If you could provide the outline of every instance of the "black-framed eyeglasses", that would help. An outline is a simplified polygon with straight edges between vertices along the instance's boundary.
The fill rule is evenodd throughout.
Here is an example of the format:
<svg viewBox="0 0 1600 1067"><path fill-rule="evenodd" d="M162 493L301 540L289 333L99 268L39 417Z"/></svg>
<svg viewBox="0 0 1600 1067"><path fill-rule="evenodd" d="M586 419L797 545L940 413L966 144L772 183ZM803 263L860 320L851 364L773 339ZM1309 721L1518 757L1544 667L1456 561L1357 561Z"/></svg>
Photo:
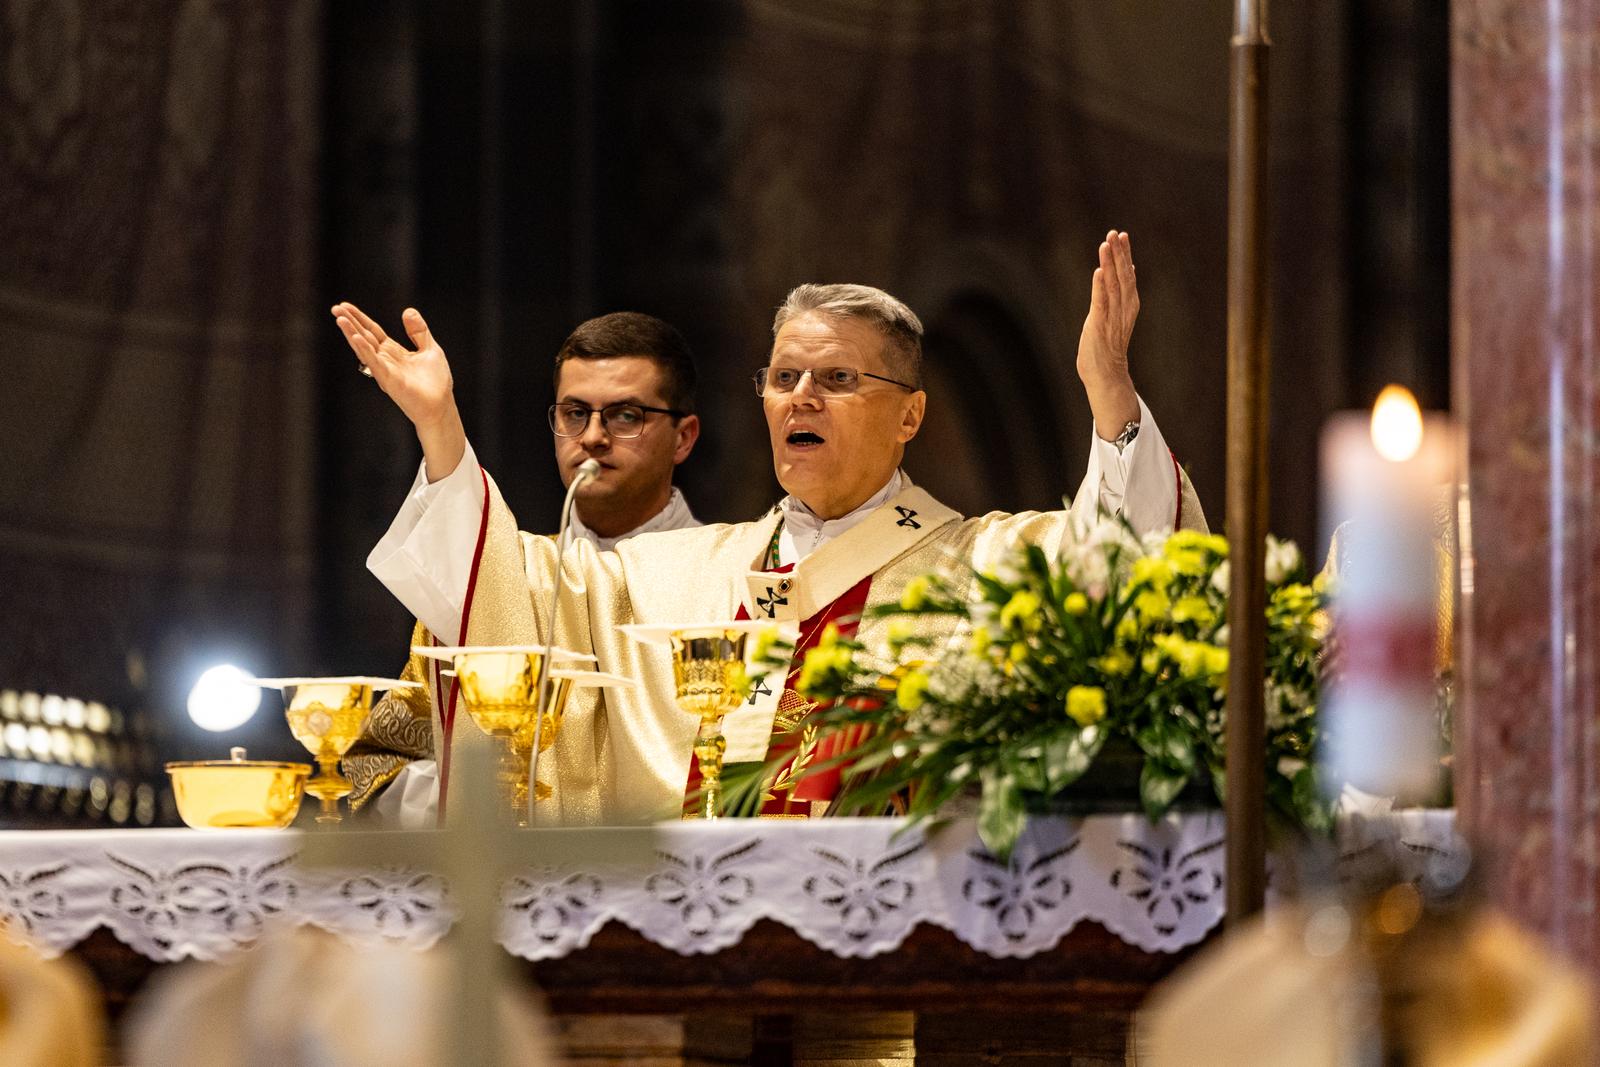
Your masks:
<svg viewBox="0 0 1600 1067"><path fill-rule="evenodd" d="M574 401L552 404L548 410L548 419L551 430L559 437L577 437L586 432L593 415L599 414L603 428L610 437L621 439L636 438L642 434L649 413L658 413L682 419L687 413L678 410L631 403L615 403L597 409Z"/></svg>
<svg viewBox="0 0 1600 1067"><path fill-rule="evenodd" d="M917 391L918 387L892 378L848 367L799 368L770 366L759 369L753 377L759 396L789 394L799 386L801 379L807 374L811 375L813 388L819 395L826 397L840 397L854 394L859 390L862 378L869 378L895 385L910 391Z"/></svg>

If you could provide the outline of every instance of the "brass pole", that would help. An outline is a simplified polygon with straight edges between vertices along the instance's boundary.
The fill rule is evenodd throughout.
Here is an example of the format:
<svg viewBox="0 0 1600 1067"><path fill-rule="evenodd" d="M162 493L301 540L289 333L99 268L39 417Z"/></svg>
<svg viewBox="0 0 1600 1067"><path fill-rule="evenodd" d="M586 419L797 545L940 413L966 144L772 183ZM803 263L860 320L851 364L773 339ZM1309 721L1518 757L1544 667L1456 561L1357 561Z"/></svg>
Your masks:
<svg viewBox="0 0 1600 1067"><path fill-rule="evenodd" d="M1226 741L1227 922L1231 928L1262 909L1265 889L1264 680L1265 638L1265 543L1268 505L1266 460L1270 358L1269 345L1266 230L1267 124L1267 62L1269 51L1264 0L1238 0L1231 51L1229 183L1226 526L1230 541L1229 659Z"/></svg>

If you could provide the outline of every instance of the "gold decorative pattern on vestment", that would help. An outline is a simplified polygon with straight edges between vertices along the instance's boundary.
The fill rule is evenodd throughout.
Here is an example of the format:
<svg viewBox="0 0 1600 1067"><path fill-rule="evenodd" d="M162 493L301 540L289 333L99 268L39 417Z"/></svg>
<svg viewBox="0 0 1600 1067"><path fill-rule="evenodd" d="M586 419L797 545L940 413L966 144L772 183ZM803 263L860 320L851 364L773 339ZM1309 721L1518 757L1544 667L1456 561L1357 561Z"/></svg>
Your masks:
<svg viewBox="0 0 1600 1067"><path fill-rule="evenodd" d="M431 695L429 661L412 653L400 675L403 680L423 683L420 687L388 690L375 704L365 730L341 762L342 771L356 787L349 798L351 813L356 812L386 786L413 760L434 758L434 714ZM424 626L417 622L412 633L412 645L430 644L433 640Z"/></svg>

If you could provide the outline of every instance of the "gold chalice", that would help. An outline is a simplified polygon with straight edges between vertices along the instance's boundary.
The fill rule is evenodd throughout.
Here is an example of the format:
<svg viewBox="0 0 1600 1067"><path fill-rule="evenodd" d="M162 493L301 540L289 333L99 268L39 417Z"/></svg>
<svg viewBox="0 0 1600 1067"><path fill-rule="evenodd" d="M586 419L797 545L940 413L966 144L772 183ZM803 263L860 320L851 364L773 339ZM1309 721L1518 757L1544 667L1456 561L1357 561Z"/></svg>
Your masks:
<svg viewBox="0 0 1600 1067"><path fill-rule="evenodd" d="M551 685L550 711L546 714L539 738L539 750L541 755L552 746L559 731L568 698L572 690L579 688L635 688L634 682L620 676L599 672L566 668L554 668L550 671ZM527 824L529 769L531 765L534 739L533 721L531 717L514 734L514 745L521 772L515 786L514 806L522 814L519 824ZM552 788L540 779L534 786L535 802L548 799L552 794Z"/></svg>
<svg viewBox="0 0 1600 1067"><path fill-rule="evenodd" d="M713 819L721 814L721 775L726 742L722 732L722 718L742 701L746 688L746 643L750 634L772 629L772 624L748 619L683 625L650 623L621 625L620 630L639 643L665 645L670 651L673 668L676 702L681 709L700 718L693 750L702 780L701 798L698 811L683 817Z"/></svg>
<svg viewBox="0 0 1600 1067"><path fill-rule="evenodd" d="M438 659L450 658L463 704L477 726L492 738L497 750L496 786L503 803L517 825L529 825L527 793L534 734L538 732L540 753L553 745L571 686L571 680L559 678L552 672L542 725L533 713L537 704L541 670L546 654L545 646L463 646L443 647L413 646L413 651ZM550 661L593 660L592 656L561 649L550 649ZM521 736L526 735L526 742L519 746Z"/></svg>
<svg viewBox="0 0 1600 1067"><path fill-rule="evenodd" d="M716 819L721 813L721 775L726 744L722 731L722 717L743 699L745 680L745 647L748 634L739 630L716 627L675 630L670 637L676 700L682 710L699 717L700 723L693 749L702 779L702 796L697 818Z"/></svg>
<svg viewBox="0 0 1600 1067"><path fill-rule="evenodd" d="M320 824L336 824L342 821L338 801L352 792L354 785L340 773L338 763L364 731L371 711L374 692L386 689L416 687L419 683L368 677L258 679L254 684L284 690L285 716L291 732L317 762L318 774L305 782L305 792L319 800L321 808L315 819Z"/></svg>

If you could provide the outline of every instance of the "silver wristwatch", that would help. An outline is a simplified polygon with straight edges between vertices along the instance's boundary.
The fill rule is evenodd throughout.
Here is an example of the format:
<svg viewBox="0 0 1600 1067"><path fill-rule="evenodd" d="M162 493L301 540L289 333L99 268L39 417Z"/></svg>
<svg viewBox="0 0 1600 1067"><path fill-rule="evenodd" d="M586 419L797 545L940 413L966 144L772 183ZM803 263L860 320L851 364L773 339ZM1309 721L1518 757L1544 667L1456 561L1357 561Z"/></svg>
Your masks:
<svg viewBox="0 0 1600 1067"><path fill-rule="evenodd" d="M1133 442L1138 435L1140 427L1140 421L1132 420L1125 424L1120 434L1111 442L1120 454Z"/></svg>

